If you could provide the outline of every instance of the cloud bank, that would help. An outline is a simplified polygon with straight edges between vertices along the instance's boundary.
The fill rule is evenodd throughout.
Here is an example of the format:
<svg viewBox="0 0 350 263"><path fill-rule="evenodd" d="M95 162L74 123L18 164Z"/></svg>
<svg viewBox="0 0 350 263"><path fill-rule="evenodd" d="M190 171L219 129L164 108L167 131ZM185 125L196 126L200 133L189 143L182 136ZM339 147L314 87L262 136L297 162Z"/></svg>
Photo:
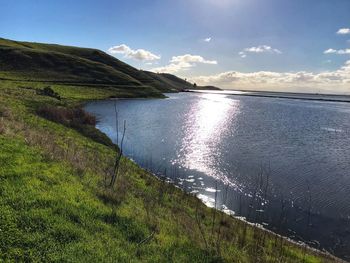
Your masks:
<svg viewBox="0 0 350 263"><path fill-rule="evenodd" d="M180 63L184 62L191 63L195 63L212 64L217 64L217 61L213 60L207 60L202 57L198 55L194 55L186 54L187 55L177 56L173 56L170 62L173 63Z"/></svg>
<svg viewBox="0 0 350 263"><path fill-rule="evenodd" d="M143 49L139 49L135 50L131 49L131 48L124 44L116 46L114 46L108 49L108 52L111 54L123 54L125 57L130 58L141 61L150 61L159 60L161 57L152 53L149 51Z"/></svg>
<svg viewBox="0 0 350 263"><path fill-rule="evenodd" d="M229 71L214 75L206 76L200 76L190 79L200 85L213 85L227 89L240 89L263 90L289 91L294 92L324 92L344 94L350 94L350 59L340 68L333 71L327 71L319 73L315 73L303 71L297 72L281 72L263 71L246 73L235 71Z"/></svg>
<svg viewBox="0 0 350 263"><path fill-rule="evenodd" d="M331 48L326 50L325 49L324 54L334 54L343 55L350 54L350 49L342 49L336 50Z"/></svg>
<svg viewBox="0 0 350 263"><path fill-rule="evenodd" d="M152 71L162 73L175 73L181 71L188 70L188 69L193 67L200 63L201 64L207 64L216 65L218 61L212 60L207 60L202 57L198 55L184 54L186 55L177 56L173 56L168 65L163 67L160 67L152 69Z"/></svg>
<svg viewBox="0 0 350 263"><path fill-rule="evenodd" d="M268 53L281 54L283 53L279 50L271 47L272 46L264 45L260 45L256 47L252 47L246 48L240 52L239 51L239 55L243 58L245 58L246 57L248 53L258 53L256 54L263 53Z"/></svg>

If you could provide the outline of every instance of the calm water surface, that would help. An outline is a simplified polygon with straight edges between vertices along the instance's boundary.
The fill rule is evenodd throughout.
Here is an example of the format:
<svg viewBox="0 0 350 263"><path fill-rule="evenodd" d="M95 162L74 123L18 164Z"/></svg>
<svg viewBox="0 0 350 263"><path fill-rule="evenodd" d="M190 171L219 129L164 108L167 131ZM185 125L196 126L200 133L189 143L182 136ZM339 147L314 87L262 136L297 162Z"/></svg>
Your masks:
<svg viewBox="0 0 350 263"><path fill-rule="evenodd" d="M183 93L179 94L168 94L168 99L100 101L90 103L86 106L86 110L96 115L99 120L97 127L116 142L115 115L115 103L118 109L119 123L125 120L127 124L124 148L125 154L144 167L161 176L167 176L169 180L201 198L206 204L236 215L245 217L250 221L259 223L270 229L298 240L307 241L310 245L327 250L346 259L350 258L350 103L341 103L238 96L231 95Z"/></svg>

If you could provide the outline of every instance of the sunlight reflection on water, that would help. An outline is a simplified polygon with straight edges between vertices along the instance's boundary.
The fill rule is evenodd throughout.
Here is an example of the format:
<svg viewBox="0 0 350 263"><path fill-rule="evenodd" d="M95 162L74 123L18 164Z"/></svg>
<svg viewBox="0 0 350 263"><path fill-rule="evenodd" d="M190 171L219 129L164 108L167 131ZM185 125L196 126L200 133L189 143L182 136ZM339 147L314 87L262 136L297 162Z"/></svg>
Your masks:
<svg viewBox="0 0 350 263"><path fill-rule="evenodd" d="M200 171L216 179L232 184L226 175L214 168L220 154L217 150L217 146L221 141L224 134L228 132L228 127L227 123L231 123L231 127L240 111L240 102L226 96L211 94L205 94L197 103L192 106L190 110L186 115L185 128L184 126L186 136L183 138L181 146L178 153L182 158L177 158L178 165L180 165L185 168Z"/></svg>

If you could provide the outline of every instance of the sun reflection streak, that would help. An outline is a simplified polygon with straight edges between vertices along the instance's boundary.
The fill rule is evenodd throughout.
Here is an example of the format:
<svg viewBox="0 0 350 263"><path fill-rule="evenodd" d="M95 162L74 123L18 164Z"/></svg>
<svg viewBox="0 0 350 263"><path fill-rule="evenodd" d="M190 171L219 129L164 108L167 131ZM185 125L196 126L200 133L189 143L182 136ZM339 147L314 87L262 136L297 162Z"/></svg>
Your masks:
<svg viewBox="0 0 350 263"><path fill-rule="evenodd" d="M186 116L185 135L178 155L179 164L186 169L193 169L204 173L207 175L225 182L226 183L230 183L227 176L219 173L219 169L216 169L216 163L220 158L220 153L215 149L219 149L218 145L222 140L223 136L229 132L227 123L231 122L235 122L236 118L240 111L240 102L224 95L212 94L203 94L196 105L195 103Z"/></svg>

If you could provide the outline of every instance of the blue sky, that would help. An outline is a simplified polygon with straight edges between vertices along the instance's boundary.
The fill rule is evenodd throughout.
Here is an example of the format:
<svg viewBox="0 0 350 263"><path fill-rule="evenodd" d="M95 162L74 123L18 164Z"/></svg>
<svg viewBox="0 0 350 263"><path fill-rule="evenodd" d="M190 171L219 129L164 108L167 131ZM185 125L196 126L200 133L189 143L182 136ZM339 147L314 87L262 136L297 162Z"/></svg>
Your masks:
<svg viewBox="0 0 350 263"><path fill-rule="evenodd" d="M251 88L311 91L318 89L327 89L336 92L347 92L350 88L350 80L346 76L350 71L350 26L350 0L173 0L137 1L86 0L82 1L24 0L8 1L0 0L1 8L0 27L1 37L18 40L55 43L96 48L103 50L136 67L159 72L169 72L188 78L201 84L213 84L228 88Z"/></svg>

